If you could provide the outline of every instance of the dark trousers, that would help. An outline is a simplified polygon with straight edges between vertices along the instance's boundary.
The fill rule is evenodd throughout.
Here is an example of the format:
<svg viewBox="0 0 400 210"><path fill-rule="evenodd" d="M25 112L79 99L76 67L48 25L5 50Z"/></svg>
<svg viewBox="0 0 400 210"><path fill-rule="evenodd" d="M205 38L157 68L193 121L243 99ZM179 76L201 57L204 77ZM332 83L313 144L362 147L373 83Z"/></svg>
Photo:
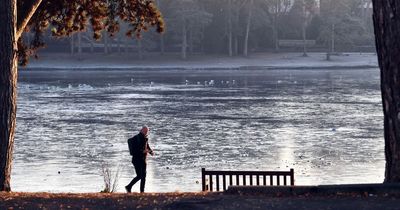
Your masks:
<svg viewBox="0 0 400 210"><path fill-rule="evenodd" d="M144 192L145 185L146 179L146 170L147 164L145 160L133 160L132 162L134 166L136 173L136 177L132 179L132 180L127 186L130 190L134 184L140 180L141 180L140 185L140 192Z"/></svg>

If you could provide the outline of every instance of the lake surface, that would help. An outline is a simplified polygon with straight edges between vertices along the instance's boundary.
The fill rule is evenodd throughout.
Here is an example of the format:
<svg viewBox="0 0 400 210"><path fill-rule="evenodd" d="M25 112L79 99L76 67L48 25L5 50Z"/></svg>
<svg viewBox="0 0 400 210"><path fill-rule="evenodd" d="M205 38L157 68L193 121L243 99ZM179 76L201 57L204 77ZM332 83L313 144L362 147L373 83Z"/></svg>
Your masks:
<svg viewBox="0 0 400 210"><path fill-rule="evenodd" d="M143 123L151 128L150 144L157 155L149 157L146 192L201 191L201 168L236 170L288 170L294 167L296 185L321 184L364 183L382 182L384 173L384 153L383 122L378 69L361 70L316 70L210 71L120 71L20 71L17 123L14 161L12 175L12 186L14 191L89 192L100 192L103 188L102 165L106 164L114 171L119 170L118 191L123 192L125 186L135 175L127 147L127 139L138 132ZM133 190L138 191L138 183Z"/></svg>

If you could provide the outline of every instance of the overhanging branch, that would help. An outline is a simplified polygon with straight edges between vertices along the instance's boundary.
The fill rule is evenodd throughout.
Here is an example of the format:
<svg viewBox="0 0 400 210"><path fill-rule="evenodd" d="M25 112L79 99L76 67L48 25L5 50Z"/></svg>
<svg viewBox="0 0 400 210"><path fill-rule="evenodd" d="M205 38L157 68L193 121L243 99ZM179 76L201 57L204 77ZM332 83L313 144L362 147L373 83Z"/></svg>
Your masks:
<svg viewBox="0 0 400 210"><path fill-rule="evenodd" d="M26 4L29 4L23 8L20 11L19 9L20 14L18 14L17 25L17 32L16 36L17 40L20 38L25 28L36 11L40 4L41 4L42 0L33 0Z"/></svg>

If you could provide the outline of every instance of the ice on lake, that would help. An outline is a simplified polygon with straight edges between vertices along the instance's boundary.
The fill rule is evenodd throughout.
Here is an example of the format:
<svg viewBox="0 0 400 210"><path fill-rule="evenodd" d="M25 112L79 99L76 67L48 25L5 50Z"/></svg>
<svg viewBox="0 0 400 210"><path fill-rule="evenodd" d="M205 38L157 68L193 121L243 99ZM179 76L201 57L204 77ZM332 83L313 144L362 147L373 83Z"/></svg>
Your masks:
<svg viewBox="0 0 400 210"><path fill-rule="evenodd" d="M103 187L101 172L101 165L105 162L112 165L112 170L120 169L119 191L124 192L123 188L134 175L126 142L130 136L136 134L141 125L146 124L151 128L150 143L157 155L149 158L147 186L146 191L155 192L182 191L201 191L201 168L236 170L287 170L294 168L297 185L382 182L384 173L384 159L383 124L378 69L360 70L315 70L287 71L283 70L253 71L42 71L20 71L17 128L12 176L13 191L90 192L99 192Z"/></svg>

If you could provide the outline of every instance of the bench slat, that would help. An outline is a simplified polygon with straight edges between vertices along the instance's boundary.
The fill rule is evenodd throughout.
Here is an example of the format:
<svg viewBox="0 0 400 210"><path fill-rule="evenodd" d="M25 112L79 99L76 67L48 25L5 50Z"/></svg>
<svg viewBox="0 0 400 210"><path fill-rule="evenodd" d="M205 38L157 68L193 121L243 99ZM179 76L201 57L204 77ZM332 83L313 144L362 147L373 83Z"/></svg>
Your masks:
<svg viewBox="0 0 400 210"><path fill-rule="evenodd" d="M260 175L256 175L256 185L259 186L260 185L260 181L259 178L260 180Z"/></svg>
<svg viewBox="0 0 400 210"><path fill-rule="evenodd" d="M284 176L284 185L287 186L287 176Z"/></svg>
<svg viewBox="0 0 400 210"><path fill-rule="evenodd" d="M213 191L213 186L212 175L209 175L210 178L209 179L210 191Z"/></svg>
<svg viewBox="0 0 400 210"><path fill-rule="evenodd" d="M220 187L219 189L219 175L216 175L216 191L219 191Z"/></svg>
<svg viewBox="0 0 400 210"><path fill-rule="evenodd" d="M226 177L227 176L223 175L223 189L225 192L226 188Z"/></svg>

